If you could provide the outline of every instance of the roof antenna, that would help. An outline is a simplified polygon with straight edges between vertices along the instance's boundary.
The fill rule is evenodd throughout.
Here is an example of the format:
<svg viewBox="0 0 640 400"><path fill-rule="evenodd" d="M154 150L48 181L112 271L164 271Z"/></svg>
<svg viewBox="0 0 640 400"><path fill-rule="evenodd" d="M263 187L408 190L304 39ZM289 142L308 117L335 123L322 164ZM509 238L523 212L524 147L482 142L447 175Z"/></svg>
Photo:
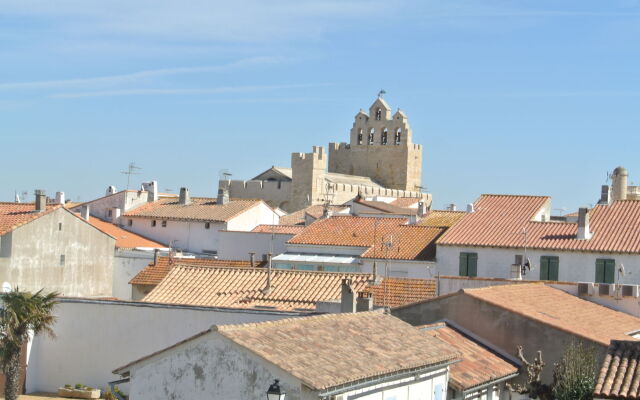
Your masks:
<svg viewBox="0 0 640 400"><path fill-rule="evenodd" d="M382 88L379 92L377 97L379 98L383 98L383 95L387 94L385 93L387 92L383 89Z"/></svg>
<svg viewBox="0 0 640 400"><path fill-rule="evenodd" d="M137 175L141 174L138 172L134 172L137 170L141 170L142 168L135 165L135 162L130 162L128 166L128 167L127 171L121 171L121 173L127 175L127 183L126 190L128 190L130 186L130 181L131 175Z"/></svg>

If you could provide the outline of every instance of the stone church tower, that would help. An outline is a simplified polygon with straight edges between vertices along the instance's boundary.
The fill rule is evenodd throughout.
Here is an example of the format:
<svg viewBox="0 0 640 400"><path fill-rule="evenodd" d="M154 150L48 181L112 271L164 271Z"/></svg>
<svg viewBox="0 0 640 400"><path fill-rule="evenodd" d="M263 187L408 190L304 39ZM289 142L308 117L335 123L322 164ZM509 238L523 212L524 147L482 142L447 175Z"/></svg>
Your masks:
<svg viewBox="0 0 640 400"><path fill-rule="evenodd" d="M412 131L405 114L399 110L393 115L389 106L380 95L370 108L368 114L362 110L357 114L350 135L350 143L329 143L329 157L328 172L369 177L383 186L387 188L412 191L419 191L421 186L422 154L422 145L412 143Z"/></svg>

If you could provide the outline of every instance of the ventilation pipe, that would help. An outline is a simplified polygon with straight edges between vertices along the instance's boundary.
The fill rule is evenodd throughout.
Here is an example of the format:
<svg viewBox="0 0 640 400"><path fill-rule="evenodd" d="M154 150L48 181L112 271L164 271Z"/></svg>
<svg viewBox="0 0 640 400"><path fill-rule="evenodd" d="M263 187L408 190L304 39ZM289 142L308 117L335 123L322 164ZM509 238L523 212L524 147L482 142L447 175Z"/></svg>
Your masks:
<svg viewBox="0 0 640 400"><path fill-rule="evenodd" d="M589 227L589 210L585 207L579 209L577 239L580 240L587 240L591 238L592 234Z"/></svg>
<svg viewBox="0 0 640 400"><path fill-rule="evenodd" d="M179 200L179 204L183 205L187 205L191 204L191 200L190 196L189 189L185 187L181 187L183 188L180 188Z"/></svg>
<svg viewBox="0 0 640 400"><path fill-rule="evenodd" d="M46 195L44 190L36 190L35 193L35 211L38 212L42 212L46 210L47 200Z"/></svg>

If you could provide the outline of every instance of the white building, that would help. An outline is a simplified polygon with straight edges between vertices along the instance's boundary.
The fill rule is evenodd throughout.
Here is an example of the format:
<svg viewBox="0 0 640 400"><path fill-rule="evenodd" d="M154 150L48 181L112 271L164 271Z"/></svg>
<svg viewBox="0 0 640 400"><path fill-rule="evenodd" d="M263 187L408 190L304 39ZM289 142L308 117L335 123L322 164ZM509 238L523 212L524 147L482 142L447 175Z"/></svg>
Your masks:
<svg viewBox="0 0 640 400"><path fill-rule="evenodd" d="M296 235L304 230L304 226L298 225L260 225L249 231L220 231L219 239L218 258L226 260L250 260L252 256L259 261L266 261L268 254L279 254L285 252L286 248L286 242Z"/></svg>
<svg viewBox="0 0 640 400"><path fill-rule="evenodd" d="M568 222L550 218L551 207L550 198L545 196L481 195L472 208L473 212L467 213L437 241L437 267L440 275L452 275L503 278L520 278L520 272L525 265L523 279L582 282L640 284L640 238L638 234L640 223L640 200L622 200L595 206L592 210L580 209L578 222Z"/></svg>
<svg viewBox="0 0 640 400"><path fill-rule="evenodd" d="M277 379L288 400L339 399L381 400L386 399L409 400L445 400L447 393L449 365L458 360L458 354L442 342L392 316L375 311L358 313L333 314L253 324L215 326L188 339L119 368L114 371L130 381L130 398L138 400L163 398L241 400L266 398L266 393L272 383Z"/></svg>

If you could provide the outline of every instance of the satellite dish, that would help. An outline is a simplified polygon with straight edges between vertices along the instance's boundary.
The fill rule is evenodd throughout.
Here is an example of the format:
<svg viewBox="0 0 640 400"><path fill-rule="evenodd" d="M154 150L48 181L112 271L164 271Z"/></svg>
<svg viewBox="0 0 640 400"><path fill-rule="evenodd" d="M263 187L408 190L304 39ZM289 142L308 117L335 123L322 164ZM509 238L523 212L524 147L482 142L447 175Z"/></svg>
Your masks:
<svg viewBox="0 0 640 400"><path fill-rule="evenodd" d="M3 282L2 287L2 292L5 293L11 292L12 288L10 283L8 282Z"/></svg>

